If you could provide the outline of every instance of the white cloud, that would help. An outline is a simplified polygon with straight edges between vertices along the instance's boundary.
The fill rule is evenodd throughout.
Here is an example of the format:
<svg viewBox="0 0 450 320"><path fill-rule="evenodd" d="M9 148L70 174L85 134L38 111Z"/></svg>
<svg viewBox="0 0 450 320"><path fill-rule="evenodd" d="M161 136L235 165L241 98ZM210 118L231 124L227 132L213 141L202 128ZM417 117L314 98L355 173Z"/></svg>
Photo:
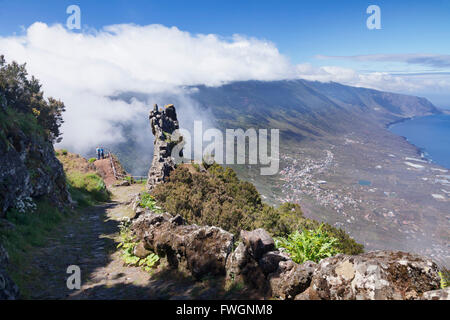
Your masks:
<svg viewBox="0 0 450 320"><path fill-rule="evenodd" d="M308 80L326 82L332 81L353 86L370 88L379 90L411 94L438 93L448 93L450 86L450 74L446 73L402 73L395 74L387 72L358 72L354 69L335 66L330 66L314 67L309 64L296 65L297 73L301 78Z"/></svg>
<svg viewBox="0 0 450 320"><path fill-rule="evenodd" d="M109 99L110 96L123 92L142 92L150 95L149 103L161 98L164 93L179 96L179 100L187 104L185 114L191 116L195 107L193 102L186 98L180 86L202 84L215 86L226 82L244 80L273 80L299 78L323 81L334 81L357 86L363 86L385 90L413 92L427 87L438 86L449 89L448 77L436 80L432 77L417 77L412 81L403 77L382 73L361 74L351 69L333 66L313 67L307 64L293 65L281 54L272 42L236 35L226 40L217 35L193 34L160 25L141 26L128 24L108 26L102 29L78 33L72 32L57 24L52 26L37 22L31 25L22 36L0 37L0 52L10 61L26 62L29 73L40 79L47 96L53 96L64 101L67 107L65 118L63 143L77 152L85 152L97 142L105 144L122 141L124 137L116 123L141 123L151 106L139 101L127 102ZM134 134L138 136L139 130L149 130L136 125ZM179 107L183 118L183 105Z"/></svg>
<svg viewBox="0 0 450 320"><path fill-rule="evenodd" d="M159 25L140 26L134 25L119 25L107 26L101 30L78 33L71 32L60 25L49 26L38 22L30 26L22 36L0 37L0 51L8 61L14 60L20 63L26 62L29 73L34 75L41 80L46 95L62 99L66 105L63 144L78 152L83 152L94 143L100 142L106 144L119 141L124 137L114 122L134 122L139 118L145 117L150 107L138 101L128 104L122 101L113 101L109 97L121 92L142 92L150 95L163 93L178 94L183 93L179 86L200 84L215 85L230 81L251 79L270 80L285 78L293 70L287 59L279 53L277 48L270 42L235 35L230 39L223 39L215 35L193 35L173 27L169 28Z"/></svg>
<svg viewBox="0 0 450 320"><path fill-rule="evenodd" d="M450 55L444 54L372 54L370 55L340 56L335 56L317 55L316 58L325 60L326 59L349 60L353 61L366 62L400 62L409 64L413 64L432 67L437 68L446 68L450 67Z"/></svg>

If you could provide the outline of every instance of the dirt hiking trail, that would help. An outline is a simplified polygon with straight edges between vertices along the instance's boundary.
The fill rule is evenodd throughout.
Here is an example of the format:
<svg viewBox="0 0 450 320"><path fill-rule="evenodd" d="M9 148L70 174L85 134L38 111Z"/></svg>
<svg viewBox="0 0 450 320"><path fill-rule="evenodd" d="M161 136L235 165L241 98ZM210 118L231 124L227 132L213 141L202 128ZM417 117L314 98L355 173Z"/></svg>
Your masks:
<svg viewBox="0 0 450 320"><path fill-rule="evenodd" d="M177 271L159 267L151 274L138 267L124 266L117 247L119 234L119 222L124 217L131 216L133 212L129 204L132 198L144 189L141 184L134 184L130 186L108 188L112 193L112 201L88 208L67 218L44 247L35 249L23 276L27 278L27 288L22 288L24 299L183 299L237 299L241 297L240 290L235 288L230 291L223 290L223 279L206 279L202 281L197 281ZM80 289L68 290L66 283L68 277L67 268L72 265L80 266L82 280Z"/></svg>

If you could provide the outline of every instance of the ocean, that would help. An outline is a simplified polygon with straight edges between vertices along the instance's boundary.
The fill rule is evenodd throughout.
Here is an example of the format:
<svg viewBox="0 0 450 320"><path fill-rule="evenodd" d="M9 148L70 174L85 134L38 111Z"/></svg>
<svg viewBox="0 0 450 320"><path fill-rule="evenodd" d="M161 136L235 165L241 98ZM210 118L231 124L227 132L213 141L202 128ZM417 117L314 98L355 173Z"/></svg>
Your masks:
<svg viewBox="0 0 450 320"><path fill-rule="evenodd" d="M426 158L431 160L435 163L447 168L450 169L450 115L434 115L432 116L420 117L394 124L389 127L390 131L396 134L404 137L411 143L423 151Z"/></svg>

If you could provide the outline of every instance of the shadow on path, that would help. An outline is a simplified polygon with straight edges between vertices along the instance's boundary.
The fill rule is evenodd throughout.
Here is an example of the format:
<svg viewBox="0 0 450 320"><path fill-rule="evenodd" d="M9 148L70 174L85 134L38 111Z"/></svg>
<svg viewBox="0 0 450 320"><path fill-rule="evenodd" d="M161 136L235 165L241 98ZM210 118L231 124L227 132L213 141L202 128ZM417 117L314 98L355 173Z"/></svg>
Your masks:
<svg viewBox="0 0 450 320"><path fill-rule="evenodd" d="M49 240L45 247L37 249L33 254L30 266L26 272L30 280L26 288L27 299L150 299L154 300L169 299L217 299L222 298L229 299L250 298L238 289L224 290L224 278L214 278L197 281L176 270L158 268L151 274L138 267L124 266L120 256L120 251L116 249L119 229L120 211L125 217L129 209L123 202L112 202L90 207L72 216L65 221L58 232ZM69 290L66 283L69 276L66 269L72 265L80 266L82 282L80 290Z"/></svg>

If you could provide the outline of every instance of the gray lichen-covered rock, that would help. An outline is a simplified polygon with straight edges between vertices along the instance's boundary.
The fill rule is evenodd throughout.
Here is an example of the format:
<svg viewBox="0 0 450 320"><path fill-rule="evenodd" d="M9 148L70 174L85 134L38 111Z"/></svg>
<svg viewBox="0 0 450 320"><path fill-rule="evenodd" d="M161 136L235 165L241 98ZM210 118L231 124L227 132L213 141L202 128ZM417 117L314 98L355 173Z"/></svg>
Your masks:
<svg viewBox="0 0 450 320"><path fill-rule="evenodd" d="M375 251L355 256L339 255L322 260L314 274L310 288L311 294L321 299L332 300L386 300L419 299L425 292L439 288L439 278L437 265L429 259L410 253L387 251Z"/></svg>
<svg viewBox="0 0 450 320"><path fill-rule="evenodd" d="M290 260L289 260L279 262L279 267L276 272L272 273L268 277L273 296L282 299L294 299L299 294L306 290L310 286L313 275L317 267L316 263L308 261L300 265Z"/></svg>
<svg viewBox="0 0 450 320"><path fill-rule="evenodd" d="M133 251L133 254L138 257L141 258L146 258L149 254L150 256L151 251L147 250L145 247L145 246L144 242L139 242L135 247Z"/></svg>
<svg viewBox="0 0 450 320"><path fill-rule="evenodd" d="M8 263L8 255L5 249L0 245L0 300L15 300L19 298L19 289L8 275L6 270Z"/></svg>
<svg viewBox="0 0 450 320"><path fill-rule="evenodd" d="M272 237L263 229L258 229L251 231L241 231L240 235L241 241L233 253L229 256L226 267L227 271L227 281L240 282L253 289L258 289L260 293L265 294L270 290L269 284L267 280L267 274L278 269L278 265L280 261L288 259L288 257L277 251L272 251L276 248Z"/></svg>
<svg viewBox="0 0 450 320"><path fill-rule="evenodd" d="M33 198L45 196L57 206L61 208L66 205L71 205L72 201L68 192L63 167L56 157L51 143L38 136L29 136L17 129L14 133L14 137L11 137L12 144L6 145L4 140L0 139L0 217L10 208L14 207L20 210L26 210Z"/></svg>
<svg viewBox="0 0 450 320"><path fill-rule="evenodd" d="M256 289L264 295L268 290L268 286L264 272L258 263L250 253L249 247L242 242L241 241L235 250L228 258L226 266L227 276L227 280L232 283L241 283L252 289Z"/></svg>
<svg viewBox="0 0 450 320"><path fill-rule="evenodd" d="M228 256L231 252L234 238L232 234L216 227L191 225L185 225L184 220L179 216L174 217L167 213L158 214L147 210L138 217L132 222L131 229L137 240L143 241L146 248L152 250L162 257L166 257L169 264L173 267L177 267L181 264L194 276L198 278L208 275L225 275L225 267Z"/></svg>
<svg viewBox="0 0 450 320"><path fill-rule="evenodd" d="M175 146L182 141L181 138L174 136L174 132L179 128L175 107L172 105L166 105L163 110L159 110L158 106L155 104L153 109L150 113L149 119L153 135L154 135L154 150L152 164L148 173L147 188L148 191L152 191L155 186L165 181L166 179L175 168L176 164L172 155L172 151Z"/></svg>
<svg viewBox="0 0 450 320"><path fill-rule="evenodd" d="M270 251L266 253L262 256L262 257L258 262L263 272L267 275L274 272L279 268L280 262L290 260L289 256L285 253L278 251Z"/></svg>
<svg viewBox="0 0 450 320"><path fill-rule="evenodd" d="M424 293L421 299L424 300L450 300L450 288L446 288L444 289L429 291Z"/></svg>

